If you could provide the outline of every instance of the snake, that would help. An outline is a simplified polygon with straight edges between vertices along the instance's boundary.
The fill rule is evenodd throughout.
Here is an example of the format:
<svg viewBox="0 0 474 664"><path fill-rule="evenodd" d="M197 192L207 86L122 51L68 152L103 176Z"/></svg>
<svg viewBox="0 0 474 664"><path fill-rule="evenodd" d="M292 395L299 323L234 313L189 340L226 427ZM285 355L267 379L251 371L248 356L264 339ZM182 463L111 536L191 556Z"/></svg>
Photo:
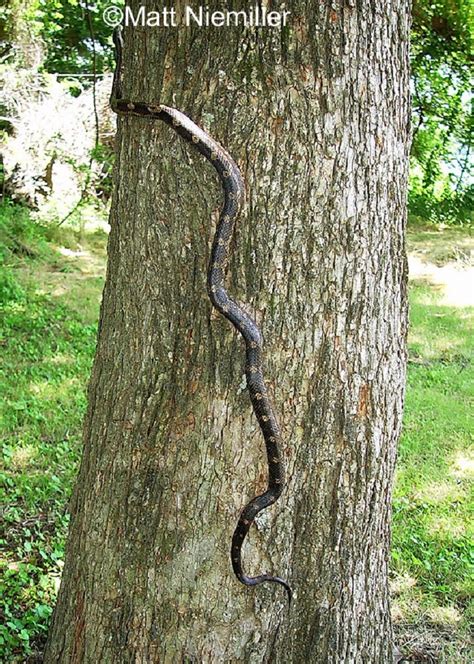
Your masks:
<svg viewBox="0 0 474 664"><path fill-rule="evenodd" d="M255 321L229 296L225 287L225 279L229 257L229 245L232 238L236 219L243 205L245 184L239 168L225 149L181 111L161 104L151 104L139 101L131 101L123 98L121 79L123 42L122 28L118 25L113 34L115 49L115 67L110 104L113 111L120 115L130 115L161 120L174 129L176 133L208 160L217 172L223 190L224 200L213 240L207 275L207 292L212 304L240 333L245 343L245 367L246 383L252 406L265 442L268 465L268 482L266 490L249 501L242 510L233 534L231 545L231 560L234 573L238 580L246 586L256 586L265 582L280 584L286 591L289 605L291 605L292 591L288 583L280 577L264 574L249 576L243 572L242 557L242 546L252 524L259 513L276 502L283 492L285 481L281 432L263 376L263 337Z"/></svg>

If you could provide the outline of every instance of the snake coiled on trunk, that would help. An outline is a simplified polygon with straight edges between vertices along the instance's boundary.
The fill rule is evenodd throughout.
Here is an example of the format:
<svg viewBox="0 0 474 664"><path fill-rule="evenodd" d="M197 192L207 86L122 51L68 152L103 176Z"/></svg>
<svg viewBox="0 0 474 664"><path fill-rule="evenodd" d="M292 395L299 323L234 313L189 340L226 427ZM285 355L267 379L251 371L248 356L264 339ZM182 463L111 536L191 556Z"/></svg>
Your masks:
<svg viewBox="0 0 474 664"><path fill-rule="evenodd" d="M211 137L180 111L163 105L127 100L122 97L121 77L123 40L120 27L114 33L116 65L110 106L118 114L158 119L169 125L186 141L197 149L213 166L217 172L224 192L224 202L213 241L207 276L207 291L213 306L230 321L243 337L246 349L246 360L245 369L247 385L252 405L264 438L268 461L268 485L266 491L252 499L242 511L232 538L231 559L234 572L240 582L248 586L254 586L267 581L284 586L290 603L293 592L287 582L278 577L267 574L252 577L245 574L242 568L242 545L257 514L274 503L282 493L285 483L280 430L263 377L262 360L263 342L261 333L255 322L228 294L225 288L225 278L230 243L236 219L243 203L244 183L238 167L228 153Z"/></svg>

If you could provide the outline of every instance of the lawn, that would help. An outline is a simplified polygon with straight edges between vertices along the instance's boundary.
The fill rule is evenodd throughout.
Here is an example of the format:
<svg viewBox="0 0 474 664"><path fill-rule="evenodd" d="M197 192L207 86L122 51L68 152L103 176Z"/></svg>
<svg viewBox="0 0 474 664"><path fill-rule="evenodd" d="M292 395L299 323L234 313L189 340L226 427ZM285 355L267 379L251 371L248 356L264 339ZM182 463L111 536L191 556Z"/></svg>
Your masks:
<svg viewBox="0 0 474 664"><path fill-rule="evenodd" d="M86 404L85 390L95 349L98 306L103 280L105 235L92 234L86 246L74 252L66 246L57 246L50 230L31 224L26 213L19 208L3 207L0 219L0 256L5 266L0 272L0 342L2 361L0 368L0 390L3 397L0 407L0 437L2 448L0 463L1 502L5 506L0 534L0 614L0 661L21 662L42 649L55 595L59 584L68 519L67 504L79 457L82 421ZM94 260L83 262L83 257L88 255L89 246L94 249ZM70 233L66 232L62 238L71 244Z"/></svg>
<svg viewBox="0 0 474 664"><path fill-rule="evenodd" d="M4 397L0 409L1 469L2 502L7 505L0 535L1 599L0 651L5 662L35 661L35 656L41 652L62 567L64 540L68 521L67 504L78 463L82 420L86 404L85 391L94 353L98 309L104 274L106 235L100 231L78 237L70 230L53 231L31 223L25 210L7 205L0 209L0 256L5 266L0 272L0 341L1 349L0 388ZM468 663L467 624L473 609L468 600L472 594L472 551L469 547L469 501L474 459L469 447L472 427L473 364L472 309L458 288L468 289L467 259L471 240L466 233L452 231L441 233L427 229L410 233L409 246L415 265L423 267L410 284L411 318L408 380L404 432L400 445L394 501L392 585L393 609L399 644L412 661Z"/></svg>

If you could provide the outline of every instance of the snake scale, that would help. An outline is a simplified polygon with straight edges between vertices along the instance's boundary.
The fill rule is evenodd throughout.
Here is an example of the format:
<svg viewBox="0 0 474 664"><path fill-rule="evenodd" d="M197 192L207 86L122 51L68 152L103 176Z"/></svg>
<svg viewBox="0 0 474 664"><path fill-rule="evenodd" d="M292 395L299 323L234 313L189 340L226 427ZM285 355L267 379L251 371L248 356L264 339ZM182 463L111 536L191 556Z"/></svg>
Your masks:
<svg viewBox="0 0 474 664"><path fill-rule="evenodd" d="M290 604L293 592L287 582L278 577L267 574L252 577L245 574L242 568L242 545L257 514L274 503L282 493L284 486L284 471L281 444L281 435L263 377L262 360L263 343L262 336L255 322L227 293L225 286L225 277L228 260L228 249L235 223L243 202L244 183L238 167L227 152L212 138L180 111L163 105L127 100L122 97L121 78L123 39L120 27L114 31L116 65L110 103L114 113L158 119L169 125L186 141L197 149L213 166L217 172L224 192L224 202L213 241L207 276L207 291L213 306L230 321L243 337L246 349L246 360L245 369L247 385L252 405L265 441L268 463L268 485L265 492L253 498L242 511L232 538L231 559L234 572L239 581L248 586L255 586L264 582L273 582L285 587Z"/></svg>

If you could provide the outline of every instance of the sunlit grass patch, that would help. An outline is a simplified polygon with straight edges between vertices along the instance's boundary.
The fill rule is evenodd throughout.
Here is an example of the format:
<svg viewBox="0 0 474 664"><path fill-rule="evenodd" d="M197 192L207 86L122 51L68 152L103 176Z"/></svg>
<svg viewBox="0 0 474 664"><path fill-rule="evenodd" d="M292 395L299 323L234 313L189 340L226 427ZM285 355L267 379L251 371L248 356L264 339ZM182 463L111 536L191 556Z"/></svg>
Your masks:
<svg viewBox="0 0 474 664"><path fill-rule="evenodd" d="M24 444L20 441L18 446L15 449L11 450L10 465L13 471L23 471L32 465L33 465L38 455L38 451L33 444Z"/></svg>
<svg viewBox="0 0 474 664"><path fill-rule="evenodd" d="M456 454L451 466L451 474L457 479L469 479L474 482L474 447L466 452Z"/></svg>
<svg viewBox="0 0 474 664"><path fill-rule="evenodd" d="M467 307L451 307L439 304L440 292L437 288L423 281L412 282L410 305L410 342L411 360L421 357L425 360L436 359L447 362L455 359L467 361L472 358L473 349L470 340L473 330L472 309ZM464 357L465 353L469 353L470 357Z"/></svg>
<svg viewBox="0 0 474 664"><path fill-rule="evenodd" d="M409 362L403 436L400 440L393 508L392 584L394 617L402 631L414 630L421 639L419 648L438 657L444 652L444 662L467 662L467 640L465 623L470 612L474 558L470 528L472 521L472 458L474 395L474 370L473 310L466 307L449 307L439 302L442 296L440 289L425 282L414 281L410 288L410 309Z"/></svg>

